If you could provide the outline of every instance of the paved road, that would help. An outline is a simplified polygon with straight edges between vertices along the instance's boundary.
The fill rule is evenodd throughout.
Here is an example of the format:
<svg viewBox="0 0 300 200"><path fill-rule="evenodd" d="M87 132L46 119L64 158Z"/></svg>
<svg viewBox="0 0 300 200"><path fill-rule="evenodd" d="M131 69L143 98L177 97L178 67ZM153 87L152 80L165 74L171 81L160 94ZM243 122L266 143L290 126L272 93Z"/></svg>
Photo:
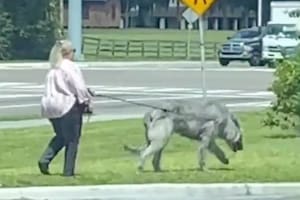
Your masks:
<svg viewBox="0 0 300 200"><path fill-rule="evenodd" d="M100 198L76 198L76 200L131 200L135 199L144 200L154 200L152 199L159 200L181 200L185 199L192 200L208 200L206 199L215 200L299 200L300 196L294 196L294 197L282 195L262 195L264 196L258 195L260 196L230 196L226 197L222 196L222 197L202 196L192 197L188 196L188 197L169 196L159 197L160 196L156 197L150 196L152 197L139 196L129 197L109 198L102 197ZM74 196L73 198L63 198L60 200L74 200ZM24 198L20 199L14 199L16 198L12 199L11 200L24 200ZM38 200L38 198L34 199L30 197L30 200ZM47 198L48 200L52 200L51 198ZM56 198L53 198L53 200L56 200ZM4 199L6 200L10 200L11 199Z"/></svg>
<svg viewBox="0 0 300 200"><path fill-rule="evenodd" d="M129 100L157 105L160 105L162 100L177 99L186 99L195 100L202 97L201 70L196 67L188 67L175 65L166 66L159 68L149 65L143 65L131 67L112 67L86 68L82 70L89 86L98 93L125 98ZM272 80L272 72L264 69L238 68L231 68L209 67L206 72L206 84L209 98L217 99L235 108L250 108L266 106L273 97L271 93L266 91L270 85ZM0 116L17 115L26 115L39 114L40 110L39 105L41 95L43 90L43 83L47 70L38 68L34 69L27 68L15 70L6 68L0 70ZM109 114L140 114L149 108L139 107L108 99L98 98L95 101L95 112L102 115Z"/></svg>

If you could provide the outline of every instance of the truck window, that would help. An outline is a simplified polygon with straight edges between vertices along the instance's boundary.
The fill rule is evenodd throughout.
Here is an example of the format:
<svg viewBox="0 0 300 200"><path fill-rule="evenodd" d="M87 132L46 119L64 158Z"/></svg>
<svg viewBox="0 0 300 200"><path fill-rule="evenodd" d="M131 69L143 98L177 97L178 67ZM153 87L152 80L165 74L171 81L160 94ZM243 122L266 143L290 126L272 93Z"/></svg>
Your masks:
<svg viewBox="0 0 300 200"><path fill-rule="evenodd" d="M244 39L258 37L260 34L260 32L256 31L252 31L246 30L248 31L240 31L236 33L233 37L233 38L240 39Z"/></svg>

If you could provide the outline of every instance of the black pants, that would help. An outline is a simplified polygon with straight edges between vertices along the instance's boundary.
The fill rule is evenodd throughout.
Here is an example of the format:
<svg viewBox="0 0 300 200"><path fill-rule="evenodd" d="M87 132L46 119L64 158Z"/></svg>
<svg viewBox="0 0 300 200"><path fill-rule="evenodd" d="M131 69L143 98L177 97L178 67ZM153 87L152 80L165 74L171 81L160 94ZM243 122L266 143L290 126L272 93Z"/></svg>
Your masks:
<svg viewBox="0 0 300 200"><path fill-rule="evenodd" d="M77 154L78 146L81 134L83 109L82 106L77 103L76 102L70 111L60 118L50 119L53 128L55 133L55 135L50 141L47 148L42 155L39 161L41 163L48 164L48 166L62 148L65 147L65 154L64 163L63 176L73 176L74 174Z"/></svg>

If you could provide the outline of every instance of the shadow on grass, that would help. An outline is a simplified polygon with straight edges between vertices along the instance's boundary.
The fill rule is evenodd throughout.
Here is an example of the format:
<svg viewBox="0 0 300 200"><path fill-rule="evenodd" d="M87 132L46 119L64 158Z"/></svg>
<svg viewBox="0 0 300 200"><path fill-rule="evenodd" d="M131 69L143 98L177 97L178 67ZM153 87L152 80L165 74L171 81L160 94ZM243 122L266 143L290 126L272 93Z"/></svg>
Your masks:
<svg viewBox="0 0 300 200"><path fill-rule="evenodd" d="M263 136L264 138L271 139L289 139L300 138L300 136L298 136L294 134L276 134L272 135L267 135Z"/></svg>

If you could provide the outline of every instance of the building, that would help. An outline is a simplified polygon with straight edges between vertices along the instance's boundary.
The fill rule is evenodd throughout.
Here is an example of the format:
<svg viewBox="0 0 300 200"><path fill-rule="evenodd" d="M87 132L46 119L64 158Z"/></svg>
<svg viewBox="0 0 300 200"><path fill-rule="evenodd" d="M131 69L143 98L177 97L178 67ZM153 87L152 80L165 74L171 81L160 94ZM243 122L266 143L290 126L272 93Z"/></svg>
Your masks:
<svg viewBox="0 0 300 200"><path fill-rule="evenodd" d="M85 28L122 28L143 27L167 29L187 29L187 22L183 19L182 14L186 8L185 6L180 3L180 0L169 0L168 6L158 6L154 4L152 6L150 12L144 13L142 17L138 5L128 7L128 2L119 0L83 0L83 23ZM206 14L204 18L205 29L226 30L234 30L248 27L255 26L257 22L257 0L218 0ZM269 20L270 12L270 0L263 0L263 13L262 20L264 25ZM65 0L64 5L64 23L67 27L68 0ZM147 23L141 26L138 22L142 19L147 19ZM194 23L194 28L198 27L198 23ZM275 1L279 0L271 0Z"/></svg>
<svg viewBox="0 0 300 200"><path fill-rule="evenodd" d="M121 5L120 0L83 0L82 4L83 25L86 28L117 28L120 26L121 16ZM68 18L68 0L64 0L64 23L65 27L67 26Z"/></svg>
<svg viewBox="0 0 300 200"><path fill-rule="evenodd" d="M248 27L255 26L257 21L256 6L252 9L246 6L250 3L249 2L253 3L254 0L245 0L246 4L236 0L223 0L221 1L217 1L207 13L204 17L205 25L206 29L227 30L238 29L242 27ZM168 7L159 7L153 4L152 21L151 19L152 24L148 27L155 27L163 29L166 28L176 28L185 29L187 26L187 22L183 19L182 14L187 7L180 2L177 2L181 0L169 0L169 4ZM131 8L127 14L127 18L126 17L126 13L122 12L122 24L126 24L126 18L127 20L128 27L134 27L137 25L137 21L140 19L139 12L139 8L137 5L135 8ZM195 23L193 27L197 28L197 23Z"/></svg>

